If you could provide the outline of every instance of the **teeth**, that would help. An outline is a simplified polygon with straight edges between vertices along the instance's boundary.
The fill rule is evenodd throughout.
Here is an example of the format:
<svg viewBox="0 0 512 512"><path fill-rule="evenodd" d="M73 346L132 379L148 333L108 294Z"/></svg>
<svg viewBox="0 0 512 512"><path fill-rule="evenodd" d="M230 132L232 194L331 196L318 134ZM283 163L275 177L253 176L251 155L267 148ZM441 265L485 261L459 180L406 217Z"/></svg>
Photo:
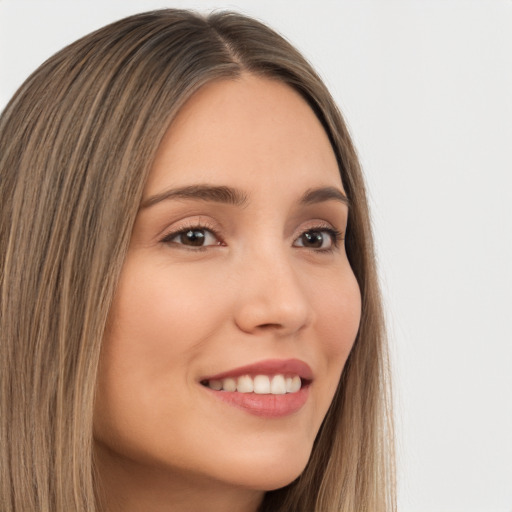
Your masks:
<svg viewBox="0 0 512 512"><path fill-rule="evenodd" d="M242 376L238 378L237 387L237 391L243 393L252 393L254 390L254 386L253 379L249 376Z"/></svg>
<svg viewBox="0 0 512 512"><path fill-rule="evenodd" d="M257 375L253 377L246 375L238 377L238 379L232 378L227 378L220 380L211 380L207 382L207 386L218 391L222 390L230 392L236 391L242 393L268 394L279 395L289 393L297 393L301 388L302 383L300 376L286 376L278 374L273 376L263 375Z"/></svg>
<svg viewBox="0 0 512 512"><path fill-rule="evenodd" d="M218 390L222 390L223 388L223 384L221 380L210 380L208 384L211 389Z"/></svg>
<svg viewBox="0 0 512 512"><path fill-rule="evenodd" d="M272 379L271 383L270 384L270 390L271 394L286 394L286 390L285 379L283 375L275 375Z"/></svg>
<svg viewBox="0 0 512 512"><path fill-rule="evenodd" d="M225 378L227 379L223 379L222 384L224 390L227 391L232 392L236 391L237 387L237 383L236 383L235 379L229 378Z"/></svg>
<svg viewBox="0 0 512 512"><path fill-rule="evenodd" d="M285 382L286 388L286 392L291 393L297 392L301 387L301 381L300 377L296 376L292 377L287 377Z"/></svg>
<svg viewBox="0 0 512 512"><path fill-rule="evenodd" d="M270 392L270 379L268 376L264 375L259 375L254 378L254 393L259 394L269 394Z"/></svg>

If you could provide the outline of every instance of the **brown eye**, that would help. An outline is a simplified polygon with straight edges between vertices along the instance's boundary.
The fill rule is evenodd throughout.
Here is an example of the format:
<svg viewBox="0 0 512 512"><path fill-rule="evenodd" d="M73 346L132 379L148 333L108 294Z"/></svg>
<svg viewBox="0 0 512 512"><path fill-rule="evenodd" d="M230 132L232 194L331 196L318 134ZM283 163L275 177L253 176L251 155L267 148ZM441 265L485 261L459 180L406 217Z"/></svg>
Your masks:
<svg viewBox="0 0 512 512"><path fill-rule="evenodd" d="M315 231L311 231L304 233L301 237L302 246L306 247L315 248L322 248L324 241L324 237L325 239L324 233Z"/></svg>
<svg viewBox="0 0 512 512"><path fill-rule="evenodd" d="M341 238L341 234L333 229L323 228L321 229L311 229L304 232L296 239L293 245L296 247L302 247L315 250L326 251L333 249Z"/></svg>
<svg viewBox="0 0 512 512"><path fill-rule="evenodd" d="M206 237L204 230L189 230L184 232L179 235L180 243L187 245L196 246L200 246L204 245Z"/></svg>
<svg viewBox="0 0 512 512"><path fill-rule="evenodd" d="M181 245L191 247L202 247L216 245L220 245L220 242L214 233L208 229L198 227L194 228L191 228L170 234L164 238L163 242L166 243Z"/></svg>

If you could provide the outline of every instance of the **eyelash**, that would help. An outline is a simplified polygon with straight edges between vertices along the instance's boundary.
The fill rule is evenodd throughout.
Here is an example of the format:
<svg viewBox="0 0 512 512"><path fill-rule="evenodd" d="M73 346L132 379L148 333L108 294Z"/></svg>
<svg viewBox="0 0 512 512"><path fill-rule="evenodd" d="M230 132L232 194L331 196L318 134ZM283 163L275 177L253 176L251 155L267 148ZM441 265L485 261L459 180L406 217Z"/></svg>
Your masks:
<svg viewBox="0 0 512 512"><path fill-rule="evenodd" d="M321 248L303 247L308 250L317 253L331 253L340 246L340 242L344 241L343 233L335 228L322 225L314 226L302 231L300 235L295 239L294 243L307 233L327 233L331 240L331 246L326 248Z"/></svg>
<svg viewBox="0 0 512 512"><path fill-rule="evenodd" d="M171 232L165 235L161 240L162 244L177 245L186 250L195 251L204 251L213 246L221 246L226 245L214 227L206 223L195 223ZM298 237L294 240L294 243L307 233L327 233L331 240L332 244L329 248L314 248L302 246L294 246L304 248L315 253L330 253L339 248L340 242L344 241L343 233L335 228L323 225L319 225L310 227L301 232ZM191 246L181 243L173 242L174 239L181 235L185 234L190 231L208 231L215 237L218 242L217 244Z"/></svg>
<svg viewBox="0 0 512 512"><path fill-rule="evenodd" d="M161 241L162 243L171 245L178 245L182 248L186 250L197 251L206 251L212 245L202 246L188 246L184 244L180 243L173 242L173 239L190 231L207 231L213 234L215 238L220 242L214 246L221 246L225 244L222 239L218 233L216 228L212 226L207 223L199 222L201 223L196 223L185 226L177 230L171 232L164 236L164 237Z"/></svg>

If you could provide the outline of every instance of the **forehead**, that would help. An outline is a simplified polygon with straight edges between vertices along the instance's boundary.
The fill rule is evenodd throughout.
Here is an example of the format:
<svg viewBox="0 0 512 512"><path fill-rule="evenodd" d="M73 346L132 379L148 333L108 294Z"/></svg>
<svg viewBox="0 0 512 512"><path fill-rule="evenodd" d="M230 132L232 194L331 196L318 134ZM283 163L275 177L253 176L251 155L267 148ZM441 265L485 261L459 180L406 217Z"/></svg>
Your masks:
<svg viewBox="0 0 512 512"><path fill-rule="evenodd" d="M342 186L336 159L329 140L320 122L310 107L300 94L282 82L250 75L244 75L239 78L212 82L204 86L190 98L172 122L161 143L146 188L146 194L158 193L166 187L187 185L193 182L235 186L244 189L254 190L261 186L289 187L294 183L298 183L304 188L319 186Z"/></svg>

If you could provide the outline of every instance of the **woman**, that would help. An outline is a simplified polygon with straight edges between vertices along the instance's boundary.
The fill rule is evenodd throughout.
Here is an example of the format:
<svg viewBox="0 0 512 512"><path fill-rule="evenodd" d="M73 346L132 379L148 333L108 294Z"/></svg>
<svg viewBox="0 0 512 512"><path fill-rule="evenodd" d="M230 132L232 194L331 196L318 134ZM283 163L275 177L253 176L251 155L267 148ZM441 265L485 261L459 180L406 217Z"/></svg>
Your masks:
<svg viewBox="0 0 512 512"><path fill-rule="evenodd" d="M2 279L1 506L5 511L184 510L277 511L393 510L391 428L383 326L364 186L354 150L342 118L320 79L294 48L263 24L236 14L218 13L205 17L181 10L164 10L129 17L86 36L49 59L21 86L0 119Z"/></svg>

